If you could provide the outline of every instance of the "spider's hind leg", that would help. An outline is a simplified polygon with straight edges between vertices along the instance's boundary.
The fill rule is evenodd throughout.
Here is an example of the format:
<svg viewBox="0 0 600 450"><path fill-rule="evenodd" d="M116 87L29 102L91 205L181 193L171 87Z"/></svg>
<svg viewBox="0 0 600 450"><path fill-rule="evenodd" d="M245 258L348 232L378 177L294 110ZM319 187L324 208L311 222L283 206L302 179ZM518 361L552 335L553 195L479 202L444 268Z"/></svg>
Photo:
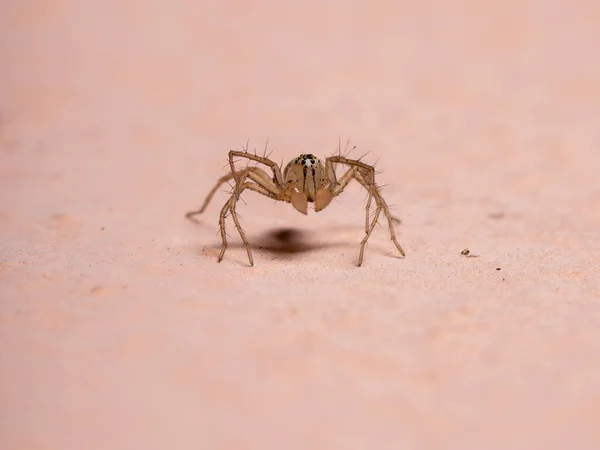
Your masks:
<svg viewBox="0 0 600 450"><path fill-rule="evenodd" d="M264 171L256 167L247 167L246 169L237 171L235 175L232 173L228 173L220 178L207 195L202 205L199 209L190 211L185 214L185 218L191 219L195 216L203 213L221 185L231 180L244 178L245 180L244 174L253 179L260 178L261 184L265 184L272 191L275 189Z"/></svg>
<svg viewBox="0 0 600 450"><path fill-rule="evenodd" d="M234 178L234 174L230 173L221 177L207 195L202 205L199 209L195 210L189 211L184 216L189 219L196 215L202 214L212 199L212 198L220 186L224 183Z"/></svg>

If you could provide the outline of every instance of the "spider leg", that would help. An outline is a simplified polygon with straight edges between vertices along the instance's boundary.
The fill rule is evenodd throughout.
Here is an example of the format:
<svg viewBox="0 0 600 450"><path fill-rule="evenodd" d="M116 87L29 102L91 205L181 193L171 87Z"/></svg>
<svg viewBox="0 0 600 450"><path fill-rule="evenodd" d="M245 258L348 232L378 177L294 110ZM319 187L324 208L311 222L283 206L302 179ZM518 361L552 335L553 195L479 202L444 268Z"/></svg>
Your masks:
<svg viewBox="0 0 600 450"><path fill-rule="evenodd" d="M190 219L194 216L203 213L210 202L212 198L220 186L224 183L234 178L233 174L229 173L229 174L222 176L217 182L208 194L205 199L202 205L199 209L187 212L185 217Z"/></svg>
<svg viewBox="0 0 600 450"><path fill-rule="evenodd" d="M365 209L366 212L365 217L365 234L369 234L370 215L370 211L371 203L373 196L370 192L369 193Z"/></svg>
<svg viewBox="0 0 600 450"><path fill-rule="evenodd" d="M284 187L284 181L281 169L277 163L266 157L262 157L245 151L239 151L231 150L229 153L229 162L232 173L236 174L234 178L238 179L238 171L236 171L234 163L234 157L240 157L248 159L259 163L265 165L271 169L273 173L273 183L277 185L282 188Z"/></svg>
<svg viewBox="0 0 600 450"><path fill-rule="evenodd" d="M381 195L380 189L375 182L375 172L373 167L360 161L348 159L342 156L332 156L326 159L326 165L331 172L334 163L346 164L352 167L342 176L333 191L334 195L339 195L345 187L352 179L356 179L367 191L369 196L367 200L366 209L365 232L365 236L361 242L358 262L358 266L362 265L364 253L364 248L383 210L388 220L390 235L392 241L402 256L405 256L405 252L397 241L394 228L394 222L399 222L400 220L391 215L387 204ZM374 197L377 206L372 221L369 220L371 202Z"/></svg>
<svg viewBox="0 0 600 450"><path fill-rule="evenodd" d="M275 200L282 200L280 192L274 184L268 179L268 175L259 169L260 172L249 170L242 172L236 184L236 189L229 199L223 207L220 214L219 223L222 242L221 250L218 259L218 263L222 260L227 247L227 242L225 228L225 221L228 212L230 212L237 230L243 242L243 245L246 249L250 266L253 266L253 259L248 240L239 220L236 210L237 201L242 193L247 189L257 192ZM245 181L248 177L253 181Z"/></svg>
<svg viewBox="0 0 600 450"><path fill-rule="evenodd" d="M281 187L275 184L266 172L261 169L254 167L248 167L248 177L257 184L251 183L244 187L245 184L240 185L240 189L243 190L247 187L247 188L263 194L275 199L280 200L279 196L282 191Z"/></svg>
<svg viewBox="0 0 600 450"><path fill-rule="evenodd" d="M355 174L354 173L356 169L353 167L344 173L344 174L337 182L334 188L332 193L334 197L340 195L351 180L355 178Z"/></svg>
<svg viewBox="0 0 600 450"><path fill-rule="evenodd" d="M356 178L356 168L352 167L340 178L334 188L332 193L334 197L340 195L351 180ZM365 233L367 233L369 229L370 221L370 210L372 195L369 191L367 202L365 209L366 210L365 225Z"/></svg>
<svg viewBox="0 0 600 450"><path fill-rule="evenodd" d="M365 235L363 239L360 244L360 249L358 262L358 266L361 266L362 264L364 253L364 249L371 234L378 221L381 212L383 208L377 198L375 198L377 206L372 220L369 225L370 207L371 200L373 197L372 188L367 185L361 177L360 172L356 172L356 178L369 192L369 197L367 203L365 229ZM400 253L403 253L402 248Z"/></svg>
<svg viewBox="0 0 600 450"><path fill-rule="evenodd" d="M222 240L222 245L220 253L217 262L221 262L227 247L227 239L226 234L225 221L226 217L231 205L232 201L235 197L232 195L225 204L222 208L220 214L219 218L219 222L220 232Z"/></svg>
<svg viewBox="0 0 600 450"><path fill-rule="evenodd" d="M388 226L390 234L390 238L402 256L405 256L405 252L398 242L396 238L394 226L394 219L391 215L387 204L381 195L378 186L375 184L369 184L364 178L361 172L356 171L356 180L363 185L369 192L369 204L372 196L374 198L377 206L374 217L368 229L362 242L359 257L359 267L362 263L364 250L364 247L374 228L377 223L381 211L383 211L388 221Z"/></svg>
<svg viewBox="0 0 600 450"><path fill-rule="evenodd" d="M221 185L230 180L235 178L234 174L228 173L220 178L208 194L205 199L201 207L197 210L190 211L186 213L185 217L189 219L196 215L203 213L212 199L212 198L217 191ZM246 170L252 173L263 180L264 184L271 186L275 186L274 185L268 175L265 171L259 168L255 167L248 167ZM237 175L241 177L245 170L240 170Z"/></svg>
<svg viewBox="0 0 600 450"><path fill-rule="evenodd" d="M356 177L354 171L358 170L357 168L353 167L347 171L337 182L332 193L334 197L340 195L343 191L348 183ZM367 212L367 218L366 231L369 225L371 199L372 195L369 190L369 195L366 208ZM390 214L390 216L393 222L398 224L401 223L401 219L398 218ZM360 163L368 167L372 167L362 163ZM344 163L350 164L348 161ZM336 163L333 160L332 163ZM329 169L333 171L333 168ZM346 160L349 161L354 161L352 160Z"/></svg>
<svg viewBox="0 0 600 450"><path fill-rule="evenodd" d="M246 237L245 232L241 226L238 216L235 209L237 200L243 189L241 189L236 197L235 193L230 200L229 210L230 210L235 226L243 242L243 245L246 249L249 261L250 266L253 266L253 258L251 252L249 243ZM223 247L219 256L219 261L222 260L225 250L225 248Z"/></svg>
<svg viewBox="0 0 600 450"><path fill-rule="evenodd" d="M240 191L241 192L247 189L257 192L275 200L281 200L279 196L263 186L259 184L251 182L244 182Z"/></svg>

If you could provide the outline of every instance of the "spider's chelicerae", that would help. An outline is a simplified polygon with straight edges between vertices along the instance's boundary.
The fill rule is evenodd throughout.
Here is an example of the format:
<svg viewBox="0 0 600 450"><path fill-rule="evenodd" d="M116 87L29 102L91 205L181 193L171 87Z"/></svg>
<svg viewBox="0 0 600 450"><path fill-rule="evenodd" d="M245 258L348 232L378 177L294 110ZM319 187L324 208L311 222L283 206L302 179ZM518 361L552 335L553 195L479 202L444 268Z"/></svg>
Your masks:
<svg viewBox="0 0 600 450"><path fill-rule="evenodd" d="M341 194L351 180L356 179L368 192L366 207L365 235L360 244L358 266L362 265L365 246L383 210L389 225L390 238L403 257L405 252L395 238L394 223L400 220L392 216L386 203L381 194L381 189L375 182L375 168L358 160L350 159L340 154L327 157L324 162L311 154L302 154L288 163L282 172L281 167L267 157L249 153L247 148L243 151L229 151L229 163L231 172L221 177L207 196L201 208L187 213L186 217L190 218L195 215L203 213L219 186L230 180L234 180L233 192L221 210L219 222L222 245L218 259L218 263L222 260L227 247L225 224L226 216L230 213L246 249L250 265L254 265L249 243L241 226L236 211L236 204L245 189L257 192L275 200L290 203L298 212L307 215L308 203L313 203L315 212L321 211L329 205L333 198ZM235 169L234 160L237 156L269 167L272 172L272 176L259 167L249 166L243 169ZM338 179L334 170L337 163L346 165L350 168ZM376 204L375 212L371 219L370 208L373 197Z"/></svg>

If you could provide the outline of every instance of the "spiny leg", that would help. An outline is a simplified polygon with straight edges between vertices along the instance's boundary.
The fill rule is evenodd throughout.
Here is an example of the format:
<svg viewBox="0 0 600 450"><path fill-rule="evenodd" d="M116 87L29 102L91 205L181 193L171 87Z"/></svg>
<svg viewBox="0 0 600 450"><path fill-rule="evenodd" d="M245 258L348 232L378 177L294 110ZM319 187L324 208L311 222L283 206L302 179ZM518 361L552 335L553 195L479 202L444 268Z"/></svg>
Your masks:
<svg viewBox="0 0 600 450"><path fill-rule="evenodd" d="M285 187L284 186L284 181L281 169L278 164L266 157L262 157L245 151L237 151L231 150L229 153L229 162L232 173L236 174L235 178L238 179L237 174L238 172L235 168L234 161L234 157L239 157L246 158L253 161L263 164L271 168L274 176L274 183L281 188Z"/></svg>
<svg viewBox="0 0 600 450"><path fill-rule="evenodd" d="M366 206L366 218L365 231L367 231L369 226L370 220L370 207L373 195L369 193ZM403 221L400 219L390 214L388 216L394 223L399 224ZM389 208L388 211L389 213Z"/></svg>
<svg viewBox="0 0 600 450"><path fill-rule="evenodd" d="M367 200L366 209L365 228L365 232L367 232L369 228L370 218L371 217L370 210L371 203L373 196L369 191L369 195ZM399 225L402 221L398 218L390 214L389 207L385 215L395 223Z"/></svg>
<svg viewBox="0 0 600 450"><path fill-rule="evenodd" d="M371 224L361 244L361 249L359 259L359 265L361 265L363 255L364 247L378 220L378 219L382 209L388 221L388 226L390 234L390 238L402 256L405 256L405 252L398 242L396 237L393 218L390 213L389 208L387 204L381 195L379 189L376 184L369 185L363 177L362 173L358 172L356 174L356 178L369 192L370 197L374 197L377 205L375 214Z"/></svg>
<svg viewBox="0 0 600 450"><path fill-rule="evenodd" d="M365 246L377 222L382 209L378 204L373 219L370 225L366 227L365 237L363 239L360 244L360 249L358 262L358 266L361 266L363 261L364 251ZM368 222L369 211L367 209L367 224ZM370 202L371 195L368 201ZM376 201L377 203L377 198Z"/></svg>
<svg viewBox="0 0 600 450"><path fill-rule="evenodd" d="M257 192L275 200L281 200L281 198L275 193L264 187L264 186L257 183L247 182L243 183L240 193L241 192L247 189Z"/></svg>
<svg viewBox="0 0 600 450"><path fill-rule="evenodd" d="M405 252L397 241L394 228L394 222L400 222L400 220L391 215L389 208L380 193L379 188L374 180L375 172L373 167L359 161L346 158L342 156L333 156L326 159L326 165L331 169L334 163L339 163L346 164L352 167L339 181L334 189L334 195L339 195L350 181L354 177L368 192L368 198L366 208L365 236L361 243L358 265L362 265L364 253L364 248L378 220L380 214L382 209L387 218L390 232L390 237L402 256L405 256ZM374 196L377 206L372 222L369 225L370 207L371 201Z"/></svg>
<svg viewBox="0 0 600 450"><path fill-rule="evenodd" d="M212 198L217 191L221 185L230 180L236 178L232 173L228 173L220 178L208 194L205 199L201 207L197 210L190 211L186 213L185 217L189 219L196 215L203 213L212 199ZM246 170L265 180L265 182L269 182L272 183L269 177L266 172L259 168L253 167L248 167ZM240 177L246 171L241 170L237 172Z"/></svg>
<svg viewBox="0 0 600 450"><path fill-rule="evenodd" d="M222 240L222 245L220 253L218 257L218 263L222 260L227 247L227 241L225 225L225 220L227 216L227 212L229 211L230 205L232 201L235 197L232 195L228 201L225 204L221 210L219 218L219 222L220 232Z"/></svg>
<svg viewBox="0 0 600 450"><path fill-rule="evenodd" d="M205 199L202 205L198 210L189 211L185 214L186 218L191 218L196 215L203 213L210 202L212 198L220 186L224 183L234 178L233 174L229 173L229 174L222 176L217 182L208 194Z"/></svg>
<svg viewBox="0 0 600 450"><path fill-rule="evenodd" d="M344 173L344 175L338 180L334 188L332 193L334 197L340 195L351 180L355 178L355 174L354 173L356 169L352 167Z"/></svg>
<svg viewBox="0 0 600 450"><path fill-rule="evenodd" d="M356 177L354 173L360 170L356 167L352 167L339 179L333 191L333 196L336 197L342 193L346 187L346 185ZM368 188L369 196L367 200L367 216L366 220L365 231L369 229L370 217L371 197L374 196ZM373 167L363 163L360 163L360 161L349 160L341 156L346 161L342 162L332 161L332 163L345 164L351 165L353 161L361 164L361 167L364 166L373 170L373 179L375 170ZM395 223L402 223L402 220L390 214L390 216ZM333 168L329 169L333 171Z"/></svg>
<svg viewBox="0 0 600 450"><path fill-rule="evenodd" d="M250 249L250 245L245 232L241 226L236 210L237 200L243 191L247 189L250 189L260 193L273 199L278 199L277 195L271 192L267 189L259 184L248 182L244 182L241 186L237 195L232 196L233 200L230 205L229 209L237 230L243 242L243 245L246 249L250 265L253 266L253 257Z"/></svg>
<svg viewBox="0 0 600 450"><path fill-rule="evenodd" d="M350 159L343 156L331 156L326 159L326 164L331 166L335 163L340 164L345 164L351 167L369 174L371 179L370 182L374 182L375 171L373 166L367 164L362 162L362 161Z"/></svg>
<svg viewBox="0 0 600 450"><path fill-rule="evenodd" d="M370 192L368 198L366 207L367 213L367 219L366 217L367 223L367 229L370 217L370 209L371 201L373 196ZM399 224L403 221L395 216L391 215L391 211L389 211L389 206L388 208L388 212L386 213L388 216L394 223Z"/></svg>
<svg viewBox="0 0 600 450"><path fill-rule="evenodd" d="M242 173L240 180L236 185L236 190L239 190L238 197L246 187L250 189L268 196L272 198L279 199L279 195L282 191L281 187L277 186L264 170L254 167L248 167L246 170L246 174ZM244 183L246 177L249 178L256 183ZM258 186L262 189L257 189Z"/></svg>
<svg viewBox="0 0 600 450"><path fill-rule="evenodd" d="M368 198L365 209L366 210L365 221L365 233L367 234L369 233L370 217L370 209L372 198L373 197L371 193L369 191Z"/></svg>
<svg viewBox="0 0 600 450"><path fill-rule="evenodd" d="M228 212L230 212L237 230L241 238L246 249L250 265L253 266L253 259L248 240L242 227L235 209L237 201L242 193L247 189L255 191L275 200L280 200L280 196L276 193L272 192L261 183L265 181L253 171L245 171L241 176L241 183L223 207L221 211L219 222L222 241L222 247L218 259L218 263L222 260L227 247L227 242L225 228L225 221ZM257 182L245 182L246 178L250 178Z"/></svg>
<svg viewBox="0 0 600 450"><path fill-rule="evenodd" d="M246 249L250 265L253 266L253 259L252 254L250 249L250 245L246 237L246 235L239 221L239 219L235 209L237 201L236 196L232 196L233 200L230 205L229 210L231 211L231 215L233 219L235 226L243 242L243 245Z"/></svg>
<svg viewBox="0 0 600 450"><path fill-rule="evenodd" d="M332 193L334 197L340 195L343 191L350 181L356 177L355 173L357 169L352 167L341 177L334 188L333 193ZM365 223L365 233L367 233L369 229L370 221L370 208L372 199L372 195L369 191L368 196L367 203L365 208L366 212Z"/></svg>

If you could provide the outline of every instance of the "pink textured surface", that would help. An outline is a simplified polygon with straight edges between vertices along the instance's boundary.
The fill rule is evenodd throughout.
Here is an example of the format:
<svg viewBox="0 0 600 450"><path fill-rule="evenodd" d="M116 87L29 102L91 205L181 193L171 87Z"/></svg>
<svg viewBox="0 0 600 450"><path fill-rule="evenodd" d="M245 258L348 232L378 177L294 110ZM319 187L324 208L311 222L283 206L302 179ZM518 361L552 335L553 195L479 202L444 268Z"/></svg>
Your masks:
<svg viewBox="0 0 600 450"><path fill-rule="evenodd" d="M4 449L442 449L600 449L600 154L600 5L597 1L275 2L7 1L0 2L0 446ZM268 137L277 162L307 151L323 157L336 150L338 137L350 138L378 167L386 198L403 221L397 232L408 257L398 259L382 225L372 236L363 267L355 267L363 224L364 193L355 185L323 212L302 217L290 207L249 193L238 208L254 251L255 267L249 268L232 223L228 223L232 246L218 265L217 214L227 195L220 193L198 225L185 220L182 213L198 206L223 170L227 151L247 142L261 150ZM277 241L279 231L294 227L291 244ZM459 254L465 246L480 257L467 259Z"/></svg>

